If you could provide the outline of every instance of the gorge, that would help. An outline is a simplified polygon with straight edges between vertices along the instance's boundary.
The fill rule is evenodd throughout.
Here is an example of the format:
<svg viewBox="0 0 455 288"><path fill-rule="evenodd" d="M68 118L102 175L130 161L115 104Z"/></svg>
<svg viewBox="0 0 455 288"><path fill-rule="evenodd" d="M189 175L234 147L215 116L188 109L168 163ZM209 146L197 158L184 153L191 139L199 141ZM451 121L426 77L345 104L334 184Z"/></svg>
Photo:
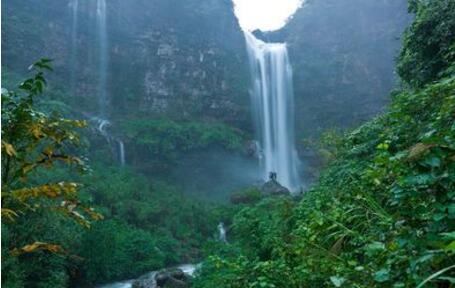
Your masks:
<svg viewBox="0 0 455 288"><path fill-rule="evenodd" d="M2 0L1 86L2 98L2 286L9 288L107 288L273 288L332 287L384 288L425 287L451 288L454 284L455 177L454 155L455 67L455 0L42 0Z"/></svg>

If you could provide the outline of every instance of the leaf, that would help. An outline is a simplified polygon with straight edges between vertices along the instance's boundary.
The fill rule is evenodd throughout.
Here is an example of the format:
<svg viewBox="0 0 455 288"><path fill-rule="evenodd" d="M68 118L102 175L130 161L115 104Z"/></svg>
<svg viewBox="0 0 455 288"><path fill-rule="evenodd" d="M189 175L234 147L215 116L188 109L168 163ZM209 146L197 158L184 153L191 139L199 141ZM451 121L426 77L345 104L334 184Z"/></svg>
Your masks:
<svg viewBox="0 0 455 288"><path fill-rule="evenodd" d="M367 245L366 247L366 251L369 256L373 256L380 252L385 250L385 244L381 242L374 242L372 243Z"/></svg>
<svg viewBox="0 0 455 288"><path fill-rule="evenodd" d="M23 167L22 168L22 173L25 174L26 174L32 170L36 167L36 164L28 164Z"/></svg>
<svg viewBox="0 0 455 288"><path fill-rule="evenodd" d="M11 220L14 220L15 217L18 217L18 214L12 210L10 209L5 208L1 208L1 216L4 217L5 217Z"/></svg>
<svg viewBox="0 0 455 288"><path fill-rule="evenodd" d="M446 219L446 214L441 213L437 213L433 215L433 220L437 222L443 220L445 217Z"/></svg>
<svg viewBox="0 0 455 288"><path fill-rule="evenodd" d="M330 279L334 286L337 287L341 287L346 280L345 278L336 276L331 276Z"/></svg>
<svg viewBox="0 0 455 288"><path fill-rule="evenodd" d="M417 159L427 151L435 145L431 144L417 143L417 144L413 146L410 150L408 158L410 160L415 160Z"/></svg>
<svg viewBox="0 0 455 288"><path fill-rule="evenodd" d="M344 239L344 235L338 239L332 247L331 246L330 252L336 255L340 253L343 245Z"/></svg>
<svg viewBox="0 0 455 288"><path fill-rule="evenodd" d="M428 277L417 286L417 288L422 288L427 283L441 275L450 270L455 269L455 265L451 265L453 266L450 266L438 271L439 272L434 273Z"/></svg>
<svg viewBox="0 0 455 288"><path fill-rule="evenodd" d="M10 157L17 156L17 153L14 148L13 145L10 144L4 141L2 141L2 146L5 150L5 151Z"/></svg>
<svg viewBox="0 0 455 288"><path fill-rule="evenodd" d="M446 281L452 284L455 284L455 277L439 277L438 280L441 280Z"/></svg>
<svg viewBox="0 0 455 288"><path fill-rule="evenodd" d="M51 198L55 198L61 196L65 196L71 198L76 195L78 185L76 183L66 182L61 182L56 184L47 184L30 188L24 188L15 190L11 192L12 197L17 199L20 201L25 201L31 198L44 197Z"/></svg>
<svg viewBox="0 0 455 288"><path fill-rule="evenodd" d="M43 58L41 59L29 67L29 71L30 70L34 68L38 68L43 69L51 71L53 70L51 64L53 60L51 59L45 58Z"/></svg>
<svg viewBox="0 0 455 288"><path fill-rule="evenodd" d="M447 251L455 252L455 240L453 241L448 245L443 249Z"/></svg>
<svg viewBox="0 0 455 288"><path fill-rule="evenodd" d="M35 242L32 244L26 245L21 248L17 248L13 250L12 251L11 253L15 256L16 256L27 253L31 253L40 250L45 250L54 253L60 253L64 252L62 248L59 245L51 244L43 242Z"/></svg>
<svg viewBox="0 0 455 288"><path fill-rule="evenodd" d="M440 158L435 156L430 156L432 157L426 157L422 164L426 164L424 165L435 168L440 167L441 163L441 159Z"/></svg>
<svg viewBox="0 0 455 288"><path fill-rule="evenodd" d="M382 143L376 146L378 147L375 147L379 150L388 150L389 148L389 144L387 143Z"/></svg>
<svg viewBox="0 0 455 288"><path fill-rule="evenodd" d="M444 238L452 240L452 239L455 240L455 231L451 231L453 232L440 233L439 235L443 236Z"/></svg>
<svg viewBox="0 0 455 288"><path fill-rule="evenodd" d="M388 269L384 268L378 271L374 274L374 280L377 282L382 283L388 281L390 278L390 274L389 276L390 270Z"/></svg>

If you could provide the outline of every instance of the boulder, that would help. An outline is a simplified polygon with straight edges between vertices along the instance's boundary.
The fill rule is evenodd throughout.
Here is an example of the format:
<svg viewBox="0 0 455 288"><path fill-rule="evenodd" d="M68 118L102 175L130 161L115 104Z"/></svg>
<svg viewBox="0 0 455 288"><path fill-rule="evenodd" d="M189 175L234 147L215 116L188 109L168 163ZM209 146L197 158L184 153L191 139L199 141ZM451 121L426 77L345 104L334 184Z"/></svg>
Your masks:
<svg viewBox="0 0 455 288"><path fill-rule="evenodd" d="M149 273L142 276L133 282L132 287L133 288L158 288L155 278L156 274L153 272L151 273Z"/></svg>
<svg viewBox="0 0 455 288"><path fill-rule="evenodd" d="M169 269L163 270L159 272L155 275L155 279L157 287L158 288L184 288L189 287L188 283L187 282L188 280L186 276L183 271L183 270L176 268L172 268L174 269Z"/></svg>
<svg viewBox="0 0 455 288"><path fill-rule="evenodd" d="M170 268L154 272L152 272L142 276L133 282L132 288L189 288L189 278L182 269L178 268Z"/></svg>
<svg viewBox="0 0 455 288"><path fill-rule="evenodd" d="M290 195L290 190L280 184L276 179L272 178L269 181L264 184L261 188L261 193L265 196L279 196L283 195L288 196Z"/></svg>

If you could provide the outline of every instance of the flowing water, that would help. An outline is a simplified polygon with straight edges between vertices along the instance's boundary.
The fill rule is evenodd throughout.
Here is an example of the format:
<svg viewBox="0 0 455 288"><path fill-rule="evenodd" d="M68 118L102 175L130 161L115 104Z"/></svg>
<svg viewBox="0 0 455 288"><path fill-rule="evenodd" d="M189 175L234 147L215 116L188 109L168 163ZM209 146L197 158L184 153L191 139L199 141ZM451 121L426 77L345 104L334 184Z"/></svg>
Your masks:
<svg viewBox="0 0 455 288"><path fill-rule="evenodd" d="M226 243L227 243L226 232L226 230L223 222L220 222L218 226L219 237L219 241Z"/></svg>
<svg viewBox="0 0 455 288"><path fill-rule="evenodd" d="M78 70L77 63L78 52L77 45L78 22L78 18L79 0L72 0L70 3L70 7L72 16L71 37L71 47L70 64L71 68L70 77L70 84L71 94L75 97L76 91L76 71Z"/></svg>
<svg viewBox="0 0 455 288"><path fill-rule="evenodd" d="M125 153L124 142L120 140L118 140L119 150L119 160L121 165L124 166L126 162L125 155Z"/></svg>
<svg viewBox="0 0 455 288"><path fill-rule="evenodd" d="M98 288L130 288L132 287L135 280L133 278L132 280L128 280L109 284L98 286ZM193 277L196 269L197 269L200 264L195 265L193 264L183 264L176 267L175 268L181 269L185 274L191 277ZM144 277L145 276L150 279L153 279L155 276L159 271L152 271L143 276Z"/></svg>
<svg viewBox="0 0 455 288"><path fill-rule="evenodd" d="M107 113L108 111L109 99L107 83L108 65L109 67L108 49L107 26L107 11L106 0L97 0L96 21L97 25L98 47L98 54L99 58L98 63L98 75L99 79L98 88L98 97L99 113L98 130L107 140L110 145L112 137L105 128L110 125ZM118 144L118 157L119 161L122 166L126 164L124 142L120 140L116 140ZM112 151L116 151L116 149L112 147Z"/></svg>
<svg viewBox="0 0 455 288"><path fill-rule="evenodd" d="M301 184L298 174L298 158L295 147L294 130L294 101L292 77L292 69L290 65L286 43L267 43L257 39L251 32L245 32L245 36L250 62L252 85L252 105L260 151L260 164L264 181L268 180L269 172L277 173L277 181L292 191L298 191Z"/></svg>
<svg viewBox="0 0 455 288"><path fill-rule="evenodd" d="M96 17L97 23L99 58L98 67L99 87L98 85L99 114L100 117L106 119L107 109L108 104L107 85L108 54L107 32L106 13L106 0L97 0L97 10Z"/></svg>

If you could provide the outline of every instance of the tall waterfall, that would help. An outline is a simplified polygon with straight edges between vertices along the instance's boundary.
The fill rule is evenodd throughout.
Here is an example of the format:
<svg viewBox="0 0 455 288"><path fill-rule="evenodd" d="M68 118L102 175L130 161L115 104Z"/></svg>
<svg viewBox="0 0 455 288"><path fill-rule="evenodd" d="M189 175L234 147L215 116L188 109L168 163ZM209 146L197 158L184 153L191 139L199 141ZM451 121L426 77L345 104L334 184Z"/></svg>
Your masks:
<svg viewBox="0 0 455 288"><path fill-rule="evenodd" d="M255 121L261 156L260 164L264 180L268 179L270 171L277 173L277 180L292 191L297 191L301 185L298 173L298 158L295 147L294 130L294 108L292 76L292 70L289 61L286 43L266 43L258 39L251 32L245 32L245 36L250 62L252 85L252 98L253 114Z"/></svg>
<svg viewBox="0 0 455 288"><path fill-rule="evenodd" d="M107 91L107 80L108 58L107 28L106 17L106 0L97 0L97 24L98 40L99 58L98 69L99 85L98 89L99 97L98 95L99 105L99 116L105 119L107 115L108 98Z"/></svg>
<svg viewBox="0 0 455 288"><path fill-rule="evenodd" d="M113 139L118 142L118 149L111 147L112 152L118 151L118 160L122 166L126 164L124 143L120 139L116 139L105 129L112 124L108 119L108 108L109 102L107 80L109 62L108 53L107 20L107 13L106 0L97 0L96 19L97 25L98 47L98 54L99 58L98 63L98 78L99 76L98 92L99 117L96 117L98 125L98 130L105 138L110 146Z"/></svg>
<svg viewBox="0 0 455 288"><path fill-rule="evenodd" d="M77 63L78 50L77 47L78 20L79 0L72 0L70 3L70 7L72 16L71 37L71 44L70 67L70 87L72 96L76 95L76 71L78 70Z"/></svg>

